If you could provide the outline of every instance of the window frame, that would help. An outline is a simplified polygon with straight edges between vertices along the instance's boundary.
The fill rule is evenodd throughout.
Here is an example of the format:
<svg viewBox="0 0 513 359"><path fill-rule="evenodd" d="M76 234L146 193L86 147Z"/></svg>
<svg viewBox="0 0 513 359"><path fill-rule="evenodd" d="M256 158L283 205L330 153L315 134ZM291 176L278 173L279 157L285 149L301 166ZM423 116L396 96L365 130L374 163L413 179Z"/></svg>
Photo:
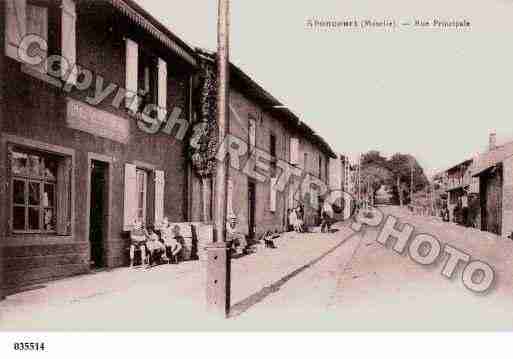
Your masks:
<svg viewBox="0 0 513 359"><path fill-rule="evenodd" d="M61 14L62 10L60 6L49 0L27 0L26 7L32 6L37 7L45 8L47 17L46 21L47 27L46 41L48 46L47 53L48 56L57 55L62 55L62 50L61 37L62 29ZM48 73L44 71L40 71L43 75ZM28 17L26 26L28 27Z"/></svg>
<svg viewBox="0 0 513 359"><path fill-rule="evenodd" d="M142 99L140 111L144 111L146 105L153 105L158 106L159 90L159 57L139 44L138 47L137 81L138 93L141 95ZM146 88L142 88L140 83L145 83L144 87L146 87L146 80L149 88L146 92ZM148 69L148 79L146 79L146 69Z"/></svg>
<svg viewBox="0 0 513 359"><path fill-rule="evenodd" d="M3 182L11 186L6 193L5 203L9 206L8 213L10 215L4 217L3 223L6 236L6 240L16 243L30 243L37 244L43 238L52 242L53 239L60 241L67 238L72 238L75 232L75 179L74 172L76 167L75 158L76 151L70 148L29 139L9 134L2 134L0 137L0 142L5 154L3 158L6 170L4 174L0 173L0 178ZM13 212L13 189L11 181L13 175L12 174L10 151L11 146L23 148L23 149L59 157L63 160L69 160L70 169L69 190L69 206L68 223L69 225L65 234L58 233L58 229L54 232L48 232L34 231L30 232L20 231L13 232L12 210ZM38 236L34 242L30 241L34 236Z"/></svg>
<svg viewBox="0 0 513 359"><path fill-rule="evenodd" d="M52 230L44 230L44 217L46 208L54 211L54 222L56 222L57 212L57 190L58 192L57 180L49 181L44 178L37 179L34 177L17 175L11 174L10 178L11 188L12 188L10 205L11 211L10 222L11 220L11 232L14 234L29 234L33 233L40 234L57 234L57 226ZM14 184L15 180L24 184L24 204L17 204L14 200ZM24 230L14 228L14 209L17 208L24 208ZM38 184L39 190L39 205L30 204L30 183L34 183ZM38 225L39 229L34 229L30 228L29 214L30 208L37 208L39 212ZM49 185L53 187L53 191L52 206L44 206L44 190L46 185Z"/></svg>

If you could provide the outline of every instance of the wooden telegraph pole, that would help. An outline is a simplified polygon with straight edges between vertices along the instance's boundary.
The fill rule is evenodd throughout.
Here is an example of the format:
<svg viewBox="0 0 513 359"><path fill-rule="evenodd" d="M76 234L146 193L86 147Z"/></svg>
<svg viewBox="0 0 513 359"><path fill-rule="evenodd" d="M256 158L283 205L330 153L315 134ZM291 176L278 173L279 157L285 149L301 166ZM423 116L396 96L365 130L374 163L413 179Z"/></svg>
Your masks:
<svg viewBox="0 0 513 359"><path fill-rule="evenodd" d="M230 299L230 258L226 240L226 226L227 186L228 176L227 161L216 165L214 212L214 243L207 247L206 305L208 312L216 316L225 318L229 315ZM218 136L218 145L221 146L227 133L229 133L229 49L229 0L218 0L218 39L217 62L217 114Z"/></svg>

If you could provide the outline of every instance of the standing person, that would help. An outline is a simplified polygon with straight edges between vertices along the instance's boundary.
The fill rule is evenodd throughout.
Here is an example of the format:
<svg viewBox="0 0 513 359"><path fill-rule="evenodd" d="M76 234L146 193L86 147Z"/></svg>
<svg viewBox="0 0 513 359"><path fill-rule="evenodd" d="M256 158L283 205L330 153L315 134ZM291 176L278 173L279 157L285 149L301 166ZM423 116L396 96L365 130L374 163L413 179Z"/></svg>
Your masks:
<svg viewBox="0 0 513 359"><path fill-rule="evenodd" d="M290 225L292 225L294 229L294 231L298 232L298 220L296 210L295 208L292 208L289 215L289 221Z"/></svg>
<svg viewBox="0 0 513 359"><path fill-rule="evenodd" d="M290 209L287 209L287 232L290 232L294 230L294 227L292 223L291 222L291 215L292 209L288 208Z"/></svg>
<svg viewBox="0 0 513 359"><path fill-rule="evenodd" d="M303 233L305 232L304 225L304 208L302 203L300 203L297 208L298 225L299 227L300 232Z"/></svg>
<svg viewBox="0 0 513 359"><path fill-rule="evenodd" d="M464 194L461 198L462 214L462 224L467 227L471 227L471 223L470 216L468 195L466 190Z"/></svg>
<svg viewBox="0 0 513 359"><path fill-rule="evenodd" d="M297 224L298 232L300 233L304 233L304 213L301 207L301 205L299 205L296 210Z"/></svg>
<svg viewBox="0 0 513 359"><path fill-rule="evenodd" d="M331 220L333 216L333 210L331 204L326 200L325 199L321 213L322 220L321 223L321 232L329 232L331 228Z"/></svg>

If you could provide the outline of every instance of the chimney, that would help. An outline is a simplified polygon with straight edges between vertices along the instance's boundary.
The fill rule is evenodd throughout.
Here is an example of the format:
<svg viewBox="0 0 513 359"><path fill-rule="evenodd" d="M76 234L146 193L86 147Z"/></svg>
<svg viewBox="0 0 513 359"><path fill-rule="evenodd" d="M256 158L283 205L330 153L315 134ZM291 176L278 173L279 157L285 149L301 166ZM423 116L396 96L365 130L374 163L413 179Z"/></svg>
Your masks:
<svg viewBox="0 0 513 359"><path fill-rule="evenodd" d="M496 140L496 135L495 131L494 131L490 133L489 138L489 149L490 151L495 149L497 147Z"/></svg>

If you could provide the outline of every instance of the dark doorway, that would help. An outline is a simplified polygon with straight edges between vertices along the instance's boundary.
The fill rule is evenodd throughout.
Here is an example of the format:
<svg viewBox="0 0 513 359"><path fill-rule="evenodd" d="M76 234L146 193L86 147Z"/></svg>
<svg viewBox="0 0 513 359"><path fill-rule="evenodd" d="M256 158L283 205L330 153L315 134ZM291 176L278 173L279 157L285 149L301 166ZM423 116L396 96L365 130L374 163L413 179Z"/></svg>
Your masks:
<svg viewBox="0 0 513 359"><path fill-rule="evenodd" d="M248 215L249 237L254 239L255 235L255 223L256 201L256 185L254 182L250 181L248 183L248 211L249 211Z"/></svg>
<svg viewBox="0 0 513 359"><path fill-rule="evenodd" d="M106 203L107 197L107 184L106 180L107 176L107 164L103 162L93 160L91 163L90 214L90 233L89 231L91 266L94 268L101 268L105 266L104 249L104 239L106 232L106 215L107 207Z"/></svg>

